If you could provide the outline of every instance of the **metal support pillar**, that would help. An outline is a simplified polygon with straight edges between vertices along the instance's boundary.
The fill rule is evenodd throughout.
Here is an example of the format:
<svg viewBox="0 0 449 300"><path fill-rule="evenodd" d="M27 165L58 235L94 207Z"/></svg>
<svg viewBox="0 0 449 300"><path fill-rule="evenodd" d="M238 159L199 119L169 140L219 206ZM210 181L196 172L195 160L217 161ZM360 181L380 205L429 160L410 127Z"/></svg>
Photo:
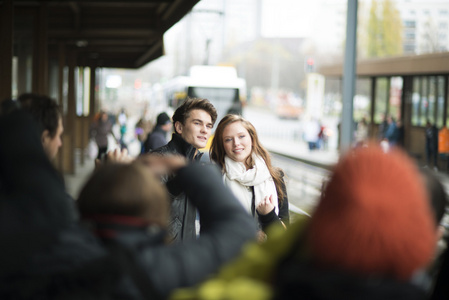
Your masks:
<svg viewBox="0 0 449 300"><path fill-rule="evenodd" d="M347 22L346 39L343 80L343 103L341 127L341 150L344 151L351 147L353 135L353 101L355 90L356 66L356 48L357 14L358 0L348 0L347 5Z"/></svg>

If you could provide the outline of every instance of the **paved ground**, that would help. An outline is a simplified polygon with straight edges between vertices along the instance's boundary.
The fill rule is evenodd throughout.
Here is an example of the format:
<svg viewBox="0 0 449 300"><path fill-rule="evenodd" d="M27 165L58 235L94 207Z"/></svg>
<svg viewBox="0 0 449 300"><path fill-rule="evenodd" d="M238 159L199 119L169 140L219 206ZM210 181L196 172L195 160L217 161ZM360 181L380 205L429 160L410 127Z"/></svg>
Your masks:
<svg viewBox="0 0 449 300"><path fill-rule="evenodd" d="M80 165L79 153L78 151L75 166L75 174L64 174L64 177L67 191L73 198L77 199L80 191L82 187L92 173L94 169L94 161L86 155L84 165Z"/></svg>

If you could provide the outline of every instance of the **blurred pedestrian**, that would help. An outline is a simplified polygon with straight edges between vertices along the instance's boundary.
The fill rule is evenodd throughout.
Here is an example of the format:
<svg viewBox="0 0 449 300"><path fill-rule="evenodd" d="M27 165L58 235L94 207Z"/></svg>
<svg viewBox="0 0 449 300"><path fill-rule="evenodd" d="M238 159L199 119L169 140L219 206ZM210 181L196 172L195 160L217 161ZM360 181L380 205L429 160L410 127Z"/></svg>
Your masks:
<svg viewBox="0 0 449 300"><path fill-rule="evenodd" d="M136 123L135 128L135 134L141 146L140 154L146 153L145 152L145 148L144 144L150 132L152 131L153 125L150 121L146 120L142 118Z"/></svg>
<svg viewBox="0 0 449 300"><path fill-rule="evenodd" d="M272 166L269 152L260 143L255 127L240 115L227 114L218 124L210 150L210 157L221 169L225 184L230 187L245 209L254 219L259 228L261 240L265 239L268 226L275 223L289 225L288 197L283 177L285 173L280 169Z"/></svg>
<svg viewBox="0 0 449 300"><path fill-rule="evenodd" d="M108 139L108 135L112 135L116 141L117 140L112 130L112 124L109 120L108 114L104 111L100 111L99 114L98 119L92 123L90 129L89 133L91 138L94 138L97 144L98 148L98 152L97 159L101 159L106 153L108 149L109 145Z"/></svg>
<svg viewBox="0 0 449 300"><path fill-rule="evenodd" d="M173 125L171 120L167 113L163 112L157 116L157 120L156 125L153 131L149 133L144 144L144 153L150 152L150 151L161 147L167 144L167 135L172 129Z"/></svg>
<svg viewBox="0 0 449 300"><path fill-rule="evenodd" d="M381 122L378 127L378 137L379 141L381 141L385 138L385 134L387 130L388 126L388 122L387 120L388 116L386 114L382 114Z"/></svg>
<svg viewBox="0 0 449 300"><path fill-rule="evenodd" d="M128 117L126 113L124 108L122 108L119 113L117 117L118 125L119 123L120 137L119 142L121 150L122 149L128 148L124 140L126 132L127 132L127 125Z"/></svg>
<svg viewBox="0 0 449 300"><path fill-rule="evenodd" d="M437 159L438 161L438 130L434 124L433 124L428 120L427 119L426 126L425 135L425 139L426 143L425 144L426 160L428 167L432 167L437 170L438 168Z"/></svg>
<svg viewBox="0 0 449 300"><path fill-rule="evenodd" d="M368 124L365 117L363 117L357 124L356 130L355 133L355 146L358 147L362 146L367 142L368 138L368 130L369 132Z"/></svg>
<svg viewBox="0 0 449 300"><path fill-rule="evenodd" d="M308 144L309 150L315 150L319 148L319 143L318 145L319 139L319 135L321 130L321 126L317 119L315 118L311 118L305 122L304 127L304 138L305 140Z"/></svg>
<svg viewBox="0 0 449 300"><path fill-rule="evenodd" d="M388 115L387 120L388 125L387 127L384 138L389 143L389 147L393 147L396 146L398 141L399 135L398 129L395 121L393 117L389 116Z"/></svg>

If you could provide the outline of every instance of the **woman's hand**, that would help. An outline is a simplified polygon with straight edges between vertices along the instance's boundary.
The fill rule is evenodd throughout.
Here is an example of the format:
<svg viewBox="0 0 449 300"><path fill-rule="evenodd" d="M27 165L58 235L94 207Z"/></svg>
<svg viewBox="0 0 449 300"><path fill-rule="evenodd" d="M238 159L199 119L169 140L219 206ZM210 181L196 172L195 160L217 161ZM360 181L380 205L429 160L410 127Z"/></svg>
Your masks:
<svg viewBox="0 0 449 300"><path fill-rule="evenodd" d="M261 215L265 215L271 212L274 208L275 207L273 203L273 196L271 195L269 196L265 196L264 200L260 202L256 209L259 214Z"/></svg>

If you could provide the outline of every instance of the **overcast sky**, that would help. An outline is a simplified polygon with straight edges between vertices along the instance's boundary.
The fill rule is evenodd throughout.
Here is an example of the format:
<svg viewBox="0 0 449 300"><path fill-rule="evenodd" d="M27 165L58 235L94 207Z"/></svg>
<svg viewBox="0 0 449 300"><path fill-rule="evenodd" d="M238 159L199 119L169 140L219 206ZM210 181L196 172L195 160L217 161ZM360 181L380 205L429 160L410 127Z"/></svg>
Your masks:
<svg viewBox="0 0 449 300"><path fill-rule="evenodd" d="M306 1L296 0L263 0L262 19L262 36L295 37L301 37L310 36L311 32L311 29L314 25L320 4L321 0Z"/></svg>

